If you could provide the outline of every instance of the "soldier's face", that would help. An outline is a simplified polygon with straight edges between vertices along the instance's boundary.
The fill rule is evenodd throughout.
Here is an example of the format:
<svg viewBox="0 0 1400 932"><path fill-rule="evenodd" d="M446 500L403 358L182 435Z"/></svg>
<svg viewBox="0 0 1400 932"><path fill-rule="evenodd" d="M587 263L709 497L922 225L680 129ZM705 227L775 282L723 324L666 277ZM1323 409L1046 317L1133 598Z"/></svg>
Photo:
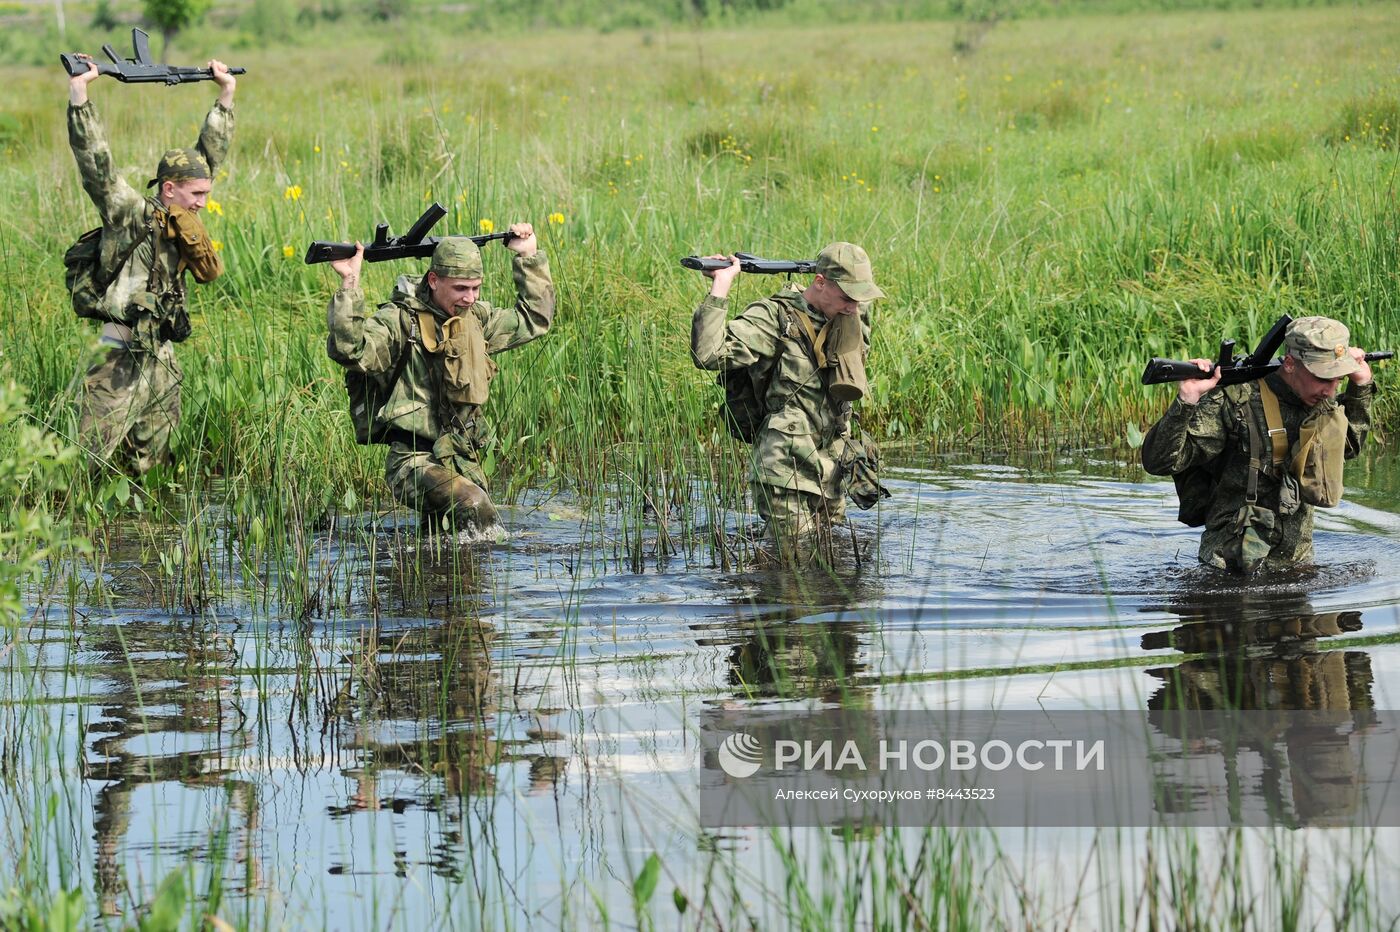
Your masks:
<svg viewBox="0 0 1400 932"><path fill-rule="evenodd" d="M191 211L197 212L205 206L212 187L209 179L193 179L181 182L167 181L162 184L162 201L168 206L172 204Z"/></svg>
<svg viewBox="0 0 1400 932"><path fill-rule="evenodd" d="M1329 379L1320 378L1314 375L1300 362L1292 356L1285 356L1283 360L1282 371L1284 381L1307 407L1312 407L1327 399L1335 396L1341 377Z"/></svg>
<svg viewBox="0 0 1400 932"><path fill-rule="evenodd" d="M429 289L438 307L453 314L470 307L478 301L483 279L471 279L440 277L429 271L428 278Z"/></svg>
<svg viewBox="0 0 1400 932"><path fill-rule="evenodd" d="M834 283L817 274L806 296L809 304L817 308L829 320L839 315L856 315L859 311L859 302L849 297Z"/></svg>

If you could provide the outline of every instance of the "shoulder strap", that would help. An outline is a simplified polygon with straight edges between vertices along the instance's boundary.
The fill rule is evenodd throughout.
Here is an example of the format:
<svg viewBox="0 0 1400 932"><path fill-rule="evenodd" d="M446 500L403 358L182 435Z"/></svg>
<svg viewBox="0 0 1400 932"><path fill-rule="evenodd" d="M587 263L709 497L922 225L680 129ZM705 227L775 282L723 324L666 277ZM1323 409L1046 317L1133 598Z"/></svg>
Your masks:
<svg viewBox="0 0 1400 932"><path fill-rule="evenodd" d="M1272 463L1275 468L1280 467L1286 459L1288 447L1287 431L1284 426L1278 399L1276 395L1264 380L1260 380L1259 385L1261 398L1271 449Z"/></svg>
<svg viewBox="0 0 1400 932"><path fill-rule="evenodd" d="M818 369L824 369L826 364L826 358L818 342L818 338L807 315L796 311L783 303L782 307L790 319L798 322L799 340L815 362Z"/></svg>

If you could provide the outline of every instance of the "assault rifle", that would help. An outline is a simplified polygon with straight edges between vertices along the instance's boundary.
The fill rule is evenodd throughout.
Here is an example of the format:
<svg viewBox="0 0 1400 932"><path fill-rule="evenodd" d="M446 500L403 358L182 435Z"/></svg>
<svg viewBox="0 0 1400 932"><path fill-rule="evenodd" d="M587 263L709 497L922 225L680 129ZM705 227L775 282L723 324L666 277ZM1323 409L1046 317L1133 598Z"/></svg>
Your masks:
<svg viewBox="0 0 1400 932"><path fill-rule="evenodd" d="M1235 340L1222 340L1216 363L1209 371L1202 370L1192 362L1153 358L1149 361L1142 377L1142 384L1149 385L1212 377L1218 369L1221 373L1220 386L1235 385L1263 378L1278 369L1283 360L1275 355L1283 344L1285 332L1293 318L1284 313L1274 324L1251 353L1244 356L1235 356ZM1365 361L1370 362L1393 358L1394 351L1365 353Z"/></svg>
<svg viewBox="0 0 1400 932"><path fill-rule="evenodd" d="M739 259L742 272L753 274L811 274L815 272L816 260L775 260L765 259L748 253L740 252L734 255ZM694 255L681 258L680 263L685 268L698 271L716 271L730 267L731 263L727 261L702 258Z"/></svg>
<svg viewBox="0 0 1400 932"><path fill-rule="evenodd" d="M431 256L441 237L428 237L427 233L447 214L447 209L435 201L428 207L407 232L399 236L390 237L388 223L381 223L376 226L374 239L364 248L364 261L375 262L406 258L422 258ZM315 241L309 247L305 257L305 264L314 264L348 258L355 254L356 248L354 243ZM514 239L514 234L507 230L499 232L466 237L478 246L497 240Z"/></svg>
<svg viewBox="0 0 1400 932"><path fill-rule="evenodd" d="M103 44L102 50L113 64L97 64L99 74L112 76L124 83L161 83L173 85L214 79L210 68L171 66L155 62L151 57L148 34L139 28L132 28L133 58L121 59L110 44ZM78 53L62 53L59 58L70 78L89 72L89 62L79 57ZM229 73L236 75L246 73L246 68L228 68Z"/></svg>

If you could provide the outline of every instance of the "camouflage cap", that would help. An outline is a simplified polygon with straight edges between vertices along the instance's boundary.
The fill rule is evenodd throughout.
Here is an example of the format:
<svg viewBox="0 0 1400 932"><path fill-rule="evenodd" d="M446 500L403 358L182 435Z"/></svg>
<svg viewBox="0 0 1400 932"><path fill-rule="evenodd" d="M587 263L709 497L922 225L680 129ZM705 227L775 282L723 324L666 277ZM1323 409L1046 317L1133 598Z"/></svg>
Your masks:
<svg viewBox="0 0 1400 932"><path fill-rule="evenodd" d="M176 148L167 151L162 157L157 168L156 177L147 183L148 188L167 181L177 182L200 179L210 179L211 175L208 164L204 156L196 148Z"/></svg>
<svg viewBox="0 0 1400 932"><path fill-rule="evenodd" d="M884 297L884 293L874 284L871 264L867 254L861 247L847 242L835 242L824 248L818 255L814 271L835 284L850 298L860 302L865 302Z"/></svg>
<svg viewBox="0 0 1400 932"><path fill-rule="evenodd" d="M1338 321L1320 316L1311 316L1294 319L1285 332L1285 344L1289 355L1299 360L1311 374L1321 379L1332 379L1349 375L1359 369L1360 365L1348 352L1349 332L1347 327Z"/></svg>
<svg viewBox="0 0 1400 932"><path fill-rule="evenodd" d="M479 247L467 237L444 237L437 244L432 255L430 271L441 277L465 279L480 279L484 277L484 268Z"/></svg>

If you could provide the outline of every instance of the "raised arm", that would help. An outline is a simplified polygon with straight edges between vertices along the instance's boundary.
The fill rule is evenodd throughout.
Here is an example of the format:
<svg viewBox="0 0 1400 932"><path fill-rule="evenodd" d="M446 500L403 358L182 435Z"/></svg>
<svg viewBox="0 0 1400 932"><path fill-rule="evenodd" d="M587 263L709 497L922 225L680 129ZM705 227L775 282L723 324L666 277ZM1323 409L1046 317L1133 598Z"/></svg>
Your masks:
<svg viewBox="0 0 1400 932"><path fill-rule="evenodd" d="M1214 460L1224 450L1228 434L1223 390L1217 389L1201 398L1197 404L1188 404L1179 397L1174 399L1166 412L1147 433L1141 449L1142 465L1149 474L1165 476L1178 474L1188 469Z"/></svg>
<svg viewBox="0 0 1400 932"><path fill-rule="evenodd" d="M779 319L773 308L763 302L752 304L737 318L727 322L728 294L734 280L741 272L738 258L710 255L710 259L731 260L731 267L705 273L713 282L709 293L697 308L693 317L691 345L692 361L699 369L714 370L742 368L776 354L780 332Z"/></svg>
<svg viewBox="0 0 1400 932"><path fill-rule="evenodd" d="M233 107L236 84L236 78L229 73L228 66L217 60L210 60L207 65L213 74L213 79L221 87L221 93L207 115L201 130L196 146L207 160L211 173L215 172L226 159L235 126Z"/></svg>
<svg viewBox="0 0 1400 932"><path fill-rule="evenodd" d="M70 78L70 99L67 115L70 146L76 161L83 187L101 215L104 226L119 226L135 218L138 222L144 213L144 198L116 172L103 126L88 95L88 86L100 76L97 67L87 55L79 56L89 64L89 71Z"/></svg>
<svg viewBox="0 0 1400 932"><path fill-rule="evenodd" d="M495 354L524 344L546 333L552 324L556 306L555 292L546 255L539 250L532 226L527 223L516 223L509 228L516 236L503 242L516 254L512 261L512 272L516 293L516 301L512 307L495 307L480 301L473 309L481 324L488 354Z"/></svg>
<svg viewBox="0 0 1400 932"><path fill-rule="evenodd" d="M357 243L357 252L353 257L332 262L331 267L341 276L341 286L332 297L327 310L328 333L327 352L331 359L346 368L368 374L382 374L391 372L405 346L406 336L403 331L400 308L393 304L385 304L372 316L367 313L364 295L360 287L360 271L363 258L363 246Z"/></svg>

